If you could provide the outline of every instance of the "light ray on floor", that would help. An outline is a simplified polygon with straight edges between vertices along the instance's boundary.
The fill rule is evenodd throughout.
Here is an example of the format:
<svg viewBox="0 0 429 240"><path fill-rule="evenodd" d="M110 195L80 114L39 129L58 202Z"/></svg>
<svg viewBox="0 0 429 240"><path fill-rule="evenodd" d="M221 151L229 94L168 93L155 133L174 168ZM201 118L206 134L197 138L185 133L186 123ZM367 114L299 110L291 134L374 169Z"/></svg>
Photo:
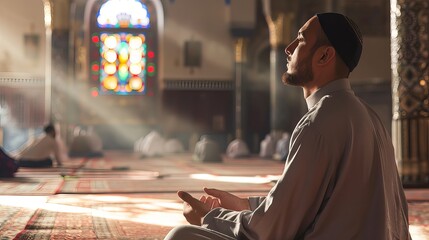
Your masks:
<svg viewBox="0 0 429 240"><path fill-rule="evenodd" d="M163 226L171 226L171 227L187 223L182 215L182 204L176 202L172 200L159 199L149 198L151 199L140 198L139 200L145 203L142 204L113 202L97 204L89 207L76 206L46 202L49 197L15 196L0 196L0 205L32 209L42 209L55 212L62 213L84 214L89 216L126 221ZM112 199L119 199L116 197L112 197Z"/></svg>
<svg viewBox="0 0 429 240"><path fill-rule="evenodd" d="M253 177L245 176L218 176L210 174L200 173L198 174L192 174L189 176L193 179L205 180L210 181L226 182L239 183L261 184L268 183L272 181L273 180L269 177L265 177L257 176Z"/></svg>

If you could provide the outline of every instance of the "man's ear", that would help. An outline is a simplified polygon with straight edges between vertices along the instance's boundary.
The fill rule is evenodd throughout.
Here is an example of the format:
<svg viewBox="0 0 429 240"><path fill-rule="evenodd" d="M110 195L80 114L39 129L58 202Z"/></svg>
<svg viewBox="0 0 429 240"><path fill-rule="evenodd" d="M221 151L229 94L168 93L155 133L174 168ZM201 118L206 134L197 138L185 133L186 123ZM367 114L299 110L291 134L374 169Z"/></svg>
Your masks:
<svg viewBox="0 0 429 240"><path fill-rule="evenodd" d="M335 50L334 48L330 46L325 46L327 47L322 48L320 53L320 57L318 63L321 64L325 64L331 62L335 56Z"/></svg>

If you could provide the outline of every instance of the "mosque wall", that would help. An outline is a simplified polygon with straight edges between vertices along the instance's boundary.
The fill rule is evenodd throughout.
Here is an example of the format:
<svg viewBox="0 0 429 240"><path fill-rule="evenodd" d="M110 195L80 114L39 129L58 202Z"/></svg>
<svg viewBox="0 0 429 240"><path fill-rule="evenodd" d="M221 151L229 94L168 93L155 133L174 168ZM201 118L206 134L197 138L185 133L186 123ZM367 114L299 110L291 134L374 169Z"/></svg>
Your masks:
<svg viewBox="0 0 429 240"><path fill-rule="evenodd" d="M46 41L45 36L44 13L42 0L16 0L12 1L4 0L0 0L0 75L0 145L7 151L16 149L28 140L32 135L37 133L37 127L44 123L44 102L45 52Z"/></svg>
<svg viewBox="0 0 429 240"><path fill-rule="evenodd" d="M234 46L233 40L229 31L229 6L223 1L179 0L181 1L164 1L165 22L164 39L164 79L175 80L230 80L233 78ZM192 66L186 62L186 49L191 56L193 53L196 58L201 57L201 61Z"/></svg>
<svg viewBox="0 0 429 240"><path fill-rule="evenodd" d="M229 80L233 79L233 40L229 31L229 6L223 1L180 0L182 1L163 1L165 21L163 52L164 78L172 80L202 80L206 79ZM27 72L44 76L45 42L45 31L43 19L43 8L41 0L1 0L2 4L0 19L0 27L3 36L0 40L0 72ZM356 82L368 82L380 80L390 80L390 59L389 48L390 44L388 36L364 36L365 43L361 63L351 76ZM185 63L185 46L187 42L197 42L201 44L201 65L197 67L187 67Z"/></svg>
<svg viewBox="0 0 429 240"><path fill-rule="evenodd" d="M0 43L0 73L3 72L29 73L36 76L44 76L45 66L45 31L43 5L41 0L1 0L0 17L0 30L1 34Z"/></svg>
<svg viewBox="0 0 429 240"><path fill-rule="evenodd" d="M390 38L386 36L387 37L373 37L364 37L363 41L364 41L363 49L361 59L359 64L353 72L352 71L351 77L353 82L361 84L375 82L390 82L391 76L391 72L390 65L391 67L390 50Z"/></svg>

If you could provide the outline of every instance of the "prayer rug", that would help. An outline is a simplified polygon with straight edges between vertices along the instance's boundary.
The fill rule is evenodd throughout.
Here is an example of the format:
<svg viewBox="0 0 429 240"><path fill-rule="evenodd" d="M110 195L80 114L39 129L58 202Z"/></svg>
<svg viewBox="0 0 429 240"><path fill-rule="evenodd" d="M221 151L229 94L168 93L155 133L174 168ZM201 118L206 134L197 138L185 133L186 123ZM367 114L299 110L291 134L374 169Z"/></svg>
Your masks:
<svg viewBox="0 0 429 240"><path fill-rule="evenodd" d="M409 202L408 204L409 210L409 214L410 232L413 240L418 240L429 239L429 202Z"/></svg>
<svg viewBox="0 0 429 240"><path fill-rule="evenodd" d="M174 161L171 159L164 158L160 159L147 159L143 160L135 159L122 159L113 161L105 158L100 159L90 159L81 170L82 171L92 172L99 171L107 171L109 170L120 171L121 169L125 171L128 170L141 171L158 172L163 175L170 174L180 174L192 172L193 169L189 170L181 163L184 161Z"/></svg>
<svg viewBox="0 0 429 240"><path fill-rule="evenodd" d="M132 153L124 153L120 154L108 153L105 157L101 158L88 159L84 167L86 168L103 169L110 169L117 166L127 166L131 169L138 170L147 170L152 171L152 167L157 169L154 171L160 171L167 167L169 171L178 167L187 172L200 169L226 171L228 175L232 172L234 173L235 169L253 169L252 172L256 171L262 175L261 171L271 171L266 174L274 174L281 173L284 167L284 162L280 161L261 158L257 156L252 156L245 158L230 158L223 156L223 160L222 163L204 163L193 161L193 153L186 153L170 155L159 157L151 157L142 159ZM234 168L230 171L227 171L229 167ZM219 174L227 175L223 173L216 173Z"/></svg>
<svg viewBox="0 0 429 240"><path fill-rule="evenodd" d="M284 164L283 162L264 159L259 158L239 159L224 158L223 163L206 163L196 162L192 160L192 154L180 154L172 156L167 156L156 158L152 158L138 159L131 157L123 159L115 159L113 160L107 157L99 159L90 159L82 170L88 170L93 169L106 170L124 167L129 169L136 170L159 172L160 175L185 175L193 173L207 173L219 175L234 175L238 173L249 176L254 175L281 174L284 168Z"/></svg>
<svg viewBox="0 0 429 240"><path fill-rule="evenodd" d="M82 178L77 179L69 178L65 178L65 181L61 189L58 193L147 193L170 192L174 192L181 190L192 192L200 192L204 187L221 189L227 191L245 192L260 191L269 191L272 187L272 183L268 181L260 183L249 183L250 178L244 180L248 182L233 182L235 179L226 179L226 181L215 181L206 180L183 178L164 178L153 180L135 180L114 178L110 179Z"/></svg>
<svg viewBox="0 0 429 240"><path fill-rule="evenodd" d="M84 164L83 168L90 169L101 169L108 170L112 168L112 161L109 160L105 158L90 158L92 159L88 159L88 161Z"/></svg>
<svg viewBox="0 0 429 240"><path fill-rule="evenodd" d="M28 222L24 230L19 233L14 239L87 239L97 239L94 232L94 228L91 216L78 216L74 213L67 213L46 210L44 209L38 209L31 219Z"/></svg>
<svg viewBox="0 0 429 240"><path fill-rule="evenodd" d="M116 178L137 179L146 180L151 179L155 179L159 177L159 173L157 172L148 171L130 170L95 170L97 171L92 170L88 170L84 169L85 170L81 170L69 176L71 177L84 178Z"/></svg>
<svg viewBox="0 0 429 240"><path fill-rule="evenodd" d="M2 240L8 239L12 239L21 231L22 231L33 214L34 214L35 210L30 208L11 206L7 206L1 205L1 200L0 203L0 235Z"/></svg>
<svg viewBox="0 0 429 240"><path fill-rule="evenodd" d="M0 179L0 195L51 195L56 193L60 188L64 180L60 177L56 178L18 178Z"/></svg>
<svg viewBox="0 0 429 240"><path fill-rule="evenodd" d="M94 197L83 195L74 199L70 196L64 195L61 197L55 196L52 201L45 206L52 210L39 209L28 222L24 230L19 233L15 239L124 239L137 239L148 240L163 239L170 229L174 226L186 223L182 215L182 204L174 201L162 199L138 199L134 198L134 203L127 202L117 203L115 201L129 199L125 197L117 196L108 197L99 195Z"/></svg>
<svg viewBox="0 0 429 240"><path fill-rule="evenodd" d="M210 163L188 162L189 167L194 168L193 172L203 172L212 174L223 175L233 175L239 173L242 175L270 175L282 174L284 167L284 163L280 161L276 161L258 158L235 159L229 158L224 158L224 161L221 163Z"/></svg>
<svg viewBox="0 0 429 240"><path fill-rule="evenodd" d="M408 201L429 201L429 190L427 189L405 189L405 194Z"/></svg>

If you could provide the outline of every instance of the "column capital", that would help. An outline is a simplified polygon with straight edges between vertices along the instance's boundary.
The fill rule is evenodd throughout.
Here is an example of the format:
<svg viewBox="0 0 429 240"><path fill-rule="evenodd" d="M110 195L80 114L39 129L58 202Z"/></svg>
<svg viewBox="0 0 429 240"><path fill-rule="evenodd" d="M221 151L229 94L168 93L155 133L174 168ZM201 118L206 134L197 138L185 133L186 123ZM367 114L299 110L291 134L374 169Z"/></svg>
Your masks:
<svg viewBox="0 0 429 240"><path fill-rule="evenodd" d="M287 45L291 40L292 23L295 18L295 14L293 13L280 13L275 16L275 17L271 15L265 17L269 28L269 32L270 44L272 48L276 48L283 45Z"/></svg>
<svg viewBox="0 0 429 240"><path fill-rule="evenodd" d="M64 30L69 29L69 22L70 4L71 4L69 0L43 0L45 4L45 2L49 2L51 7L52 27L52 29L60 30Z"/></svg>
<svg viewBox="0 0 429 240"><path fill-rule="evenodd" d="M235 39L235 62L238 63L242 63L247 61L247 45L248 39L243 37L241 37Z"/></svg>

